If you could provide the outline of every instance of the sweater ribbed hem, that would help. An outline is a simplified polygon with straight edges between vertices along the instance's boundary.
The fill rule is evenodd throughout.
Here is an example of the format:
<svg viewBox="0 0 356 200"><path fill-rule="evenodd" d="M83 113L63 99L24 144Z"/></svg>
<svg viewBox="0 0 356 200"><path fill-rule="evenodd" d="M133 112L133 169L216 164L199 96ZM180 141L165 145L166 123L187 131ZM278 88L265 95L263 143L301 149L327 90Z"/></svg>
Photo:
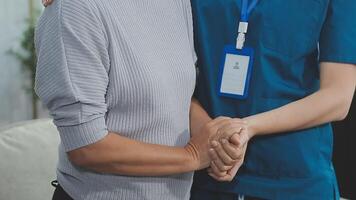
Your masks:
<svg viewBox="0 0 356 200"><path fill-rule="evenodd" d="M100 117L100 118L95 119L88 122L73 126L66 126L58 127L58 130L60 134L61 140L62 143L66 152L94 143L104 138L108 133L104 117Z"/></svg>
<svg viewBox="0 0 356 200"><path fill-rule="evenodd" d="M57 171L57 179L64 190L75 200L189 200L190 196L190 190L192 183L193 173L189 173L181 174L169 177L129 177L117 176L113 179L111 176L111 182L109 182L103 178L96 176L96 182L90 179L76 180L68 179L68 175L64 174L60 171ZM91 187L87 187L86 183ZM89 176L95 176L92 174ZM112 186L113 183L115 187Z"/></svg>

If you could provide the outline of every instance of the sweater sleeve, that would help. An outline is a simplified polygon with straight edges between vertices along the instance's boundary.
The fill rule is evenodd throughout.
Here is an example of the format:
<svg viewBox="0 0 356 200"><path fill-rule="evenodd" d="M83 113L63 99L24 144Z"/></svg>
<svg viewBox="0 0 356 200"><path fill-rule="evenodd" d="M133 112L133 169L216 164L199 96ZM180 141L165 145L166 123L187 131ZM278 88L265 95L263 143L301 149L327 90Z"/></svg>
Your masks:
<svg viewBox="0 0 356 200"><path fill-rule="evenodd" d="M35 42L38 59L37 63L35 91L49 110L54 122L58 129L63 144L66 151L70 151L96 142L105 137L108 133L105 120L105 115L107 111L106 99L105 98L108 84L109 58L107 48L107 41L104 28L98 16L90 4L90 1L84 0L73 1L67 0L56 0L54 4L46 8L37 25L35 38Z"/></svg>
<svg viewBox="0 0 356 200"><path fill-rule="evenodd" d="M188 34L192 51L192 54L194 62L195 64L197 61L197 56L195 51L194 38L193 18L192 13L192 9L190 1L185 1L187 5L186 6L186 10L185 8L186 14L186 19L188 31Z"/></svg>

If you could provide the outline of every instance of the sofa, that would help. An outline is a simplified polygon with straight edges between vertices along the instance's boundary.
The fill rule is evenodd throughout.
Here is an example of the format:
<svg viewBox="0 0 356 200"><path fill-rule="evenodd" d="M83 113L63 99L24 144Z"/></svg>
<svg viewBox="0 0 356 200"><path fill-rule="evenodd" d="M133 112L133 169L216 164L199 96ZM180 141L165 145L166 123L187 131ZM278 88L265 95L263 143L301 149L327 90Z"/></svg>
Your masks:
<svg viewBox="0 0 356 200"><path fill-rule="evenodd" d="M54 189L49 182L56 179L56 165L58 157L57 152L59 141L59 136L55 127L50 119L39 119L41 120L36 120L17 123L0 128L0 200L51 200Z"/></svg>

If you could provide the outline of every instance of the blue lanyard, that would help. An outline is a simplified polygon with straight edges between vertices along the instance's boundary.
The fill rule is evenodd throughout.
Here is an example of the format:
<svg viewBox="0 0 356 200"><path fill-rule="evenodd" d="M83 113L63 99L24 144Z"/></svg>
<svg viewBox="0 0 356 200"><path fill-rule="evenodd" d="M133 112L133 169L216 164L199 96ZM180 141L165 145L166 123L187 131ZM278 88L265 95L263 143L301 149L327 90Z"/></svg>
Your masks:
<svg viewBox="0 0 356 200"><path fill-rule="evenodd" d="M250 15L252 11L257 5L259 1L260 0L242 0L241 18L241 21L244 22L248 22L249 18ZM251 2L250 4L248 3Z"/></svg>
<svg viewBox="0 0 356 200"><path fill-rule="evenodd" d="M242 0L241 17L239 24L238 31L238 36L236 42L236 48L239 49L243 49L245 41L245 34L247 33L248 27L248 23L249 17L252 11L257 5L259 1L260 0Z"/></svg>

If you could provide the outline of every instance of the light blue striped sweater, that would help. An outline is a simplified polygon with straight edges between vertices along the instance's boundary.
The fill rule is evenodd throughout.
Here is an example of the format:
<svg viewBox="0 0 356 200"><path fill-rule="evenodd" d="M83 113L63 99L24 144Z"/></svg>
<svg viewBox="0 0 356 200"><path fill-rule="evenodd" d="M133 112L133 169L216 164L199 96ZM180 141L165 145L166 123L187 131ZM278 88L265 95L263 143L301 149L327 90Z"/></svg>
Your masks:
<svg viewBox="0 0 356 200"><path fill-rule="evenodd" d="M190 0L56 0L53 5L46 8L38 23L36 31L36 48L38 56L38 62L36 78L36 92L49 110L59 131L61 140L57 173L59 182L68 194L77 200L178 200L189 199L189 193L192 181L192 173L160 177L134 177L95 173L78 168L69 162L66 152L96 142L106 136L108 130L119 133L129 138L145 142L173 146L185 146L189 139L189 107L195 83L193 36Z"/></svg>

